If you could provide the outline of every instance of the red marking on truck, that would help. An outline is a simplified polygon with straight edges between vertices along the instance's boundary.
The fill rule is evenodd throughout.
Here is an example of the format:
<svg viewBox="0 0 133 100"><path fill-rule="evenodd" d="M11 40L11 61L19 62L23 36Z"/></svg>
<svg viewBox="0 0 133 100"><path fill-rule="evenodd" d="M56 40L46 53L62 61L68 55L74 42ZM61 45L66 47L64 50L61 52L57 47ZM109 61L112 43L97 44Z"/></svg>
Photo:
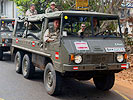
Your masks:
<svg viewBox="0 0 133 100"><path fill-rule="evenodd" d="M78 70L78 66L74 66L73 69L74 70Z"/></svg>
<svg viewBox="0 0 133 100"><path fill-rule="evenodd" d="M88 46L87 42L74 42L75 46L77 50L89 50L89 46Z"/></svg>
<svg viewBox="0 0 133 100"><path fill-rule="evenodd" d="M18 38L16 38L16 43L18 43Z"/></svg>
<svg viewBox="0 0 133 100"><path fill-rule="evenodd" d="M127 69L128 68L128 64L121 64L121 68L123 69Z"/></svg>
<svg viewBox="0 0 133 100"><path fill-rule="evenodd" d="M35 41L32 42L32 47L35 47Z"/></svg>
<svg viewBox="0 0 133 100"><path fill-rule="evenodd" d="M15 21L12 21L13 26L15 23Z"/></svg>
<svg viewBox="0 0 133 100"><path fill-rule="evenodd" d="M55 52L55 59L59 59L59 52Z"/></svg>
<svg viewBox="0 0 133 100"><path fill-rule="evenodd" d="M88 47L78 47L78 49L88 49Z"/></svg>

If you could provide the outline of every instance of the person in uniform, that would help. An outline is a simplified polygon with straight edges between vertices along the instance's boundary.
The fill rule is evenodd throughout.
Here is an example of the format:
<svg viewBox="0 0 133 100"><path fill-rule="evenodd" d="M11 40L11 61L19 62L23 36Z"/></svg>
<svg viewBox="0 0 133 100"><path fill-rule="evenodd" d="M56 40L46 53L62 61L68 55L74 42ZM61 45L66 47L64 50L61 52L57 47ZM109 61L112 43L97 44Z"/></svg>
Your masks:
<svg viewBox="0 0 133 100"><path fill-rule="evenodd" d="M26 11L26 16L30 16L35 15L37 14L37 10L35 9L35 5L33 4L31 4L30 7L31 8Z"/></svg>
<svg viewBox="0 0 133 100"><path fill-rule="evenodd" d="M98 24L96 17L95 19L94 17L93 22L94 34L98 33L100 31L98 25L97 27L97 22Z"/></svg>
<svg viewBox="0 0 133 100"><path fill-rule="evenodd" d="M49 6L45 11L45 13L49 13L54 12L59 10L56 8L56 3L55 2L51 2L50 4L50 8Z"/></svg>
<svg viewBox="0 0 133 100"><path fill-rule="evenodd" d="M82 31L83 32L84 32L86 27L86 25L85 24L81 24L81 27L79 28L81 28L78 32L78 36L80 36Z"/></svg>
<svg viewBox="0 0 133 100"><path fill-rule="evenodd" d="M60 21L57 19L56 18L53 22L53 26L54 26L53 32L50 32L50 29L47 29L44 34L43 38L44 42L49 42L56 41L57 40L59 35L59 31Z"/></svg>

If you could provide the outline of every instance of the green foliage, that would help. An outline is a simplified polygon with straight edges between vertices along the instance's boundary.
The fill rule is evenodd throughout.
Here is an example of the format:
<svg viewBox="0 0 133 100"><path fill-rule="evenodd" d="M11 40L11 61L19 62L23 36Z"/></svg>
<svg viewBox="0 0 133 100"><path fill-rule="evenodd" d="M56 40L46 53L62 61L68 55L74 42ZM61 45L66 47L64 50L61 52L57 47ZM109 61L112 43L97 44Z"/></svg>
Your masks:
<svg viewBox="0 0 133 100"><path fill-rule="evenodd" d="M89 0L89 6L88 4L89 8L89 11L97 11L98 13L100 2L101 4L100 0Z"/></svg>
<svg viewBox="0 0 133 100"><path fill-rule="evenodd" d="M127 34L125 36L125 42L127 46L133 46L133 36L131 36Z"/></svg>
<svg viewBox="0 0 133 100"><path fill-rule="evenodd" d="M74 3L75 0L69 0L71 1L67 0L67 1L65 4L63 0L11 0L9 1L13 1L18 5L16 6L21 6L19 7L18 7L20 12L24 12L25 13L29 8L31 4L35 4L37 12L40 14L40 13L44 13L46 8L49 7L51 1L52 3L53 1L57 3L56 4L58 8L58 9L63 10L67 10L73 8L70 6L74 5L75 1Z"/></svg>
<svg viewBox="0 0 133 100"><path fill-rule="evenodd" d="M64 10L77 9L75 8L76 4L76 0L11 0L9 1L13 1L18 5L16 6L21 6L19 10L25 13L28 8L29 10L29 6L34 3L39 14L40 13L44 13L44 10L48 7L49 7L50 2L54 1L55 3L56 1L57 8L60 10ZM88 0L89 2L88 7L88 11L92 11L101 12L105 13L103 12L110 13L117 13L119 8L120 7L123 0L110 0L112 1L108 0Z"/></svg>
<svg viewBox="0 0 133 100"><path fill-rule="evenodd" d="M24 12L25 13L29 8L31 4L35 4L36 8L38 12L39 13L43 13L44 12L43 9L42 9L45 4L45 0L11 0L9 1L13 1L18 5L16 6L21 6L19 7L18 7L20 12ZM38 7L38 5L39 5L39 6Z"/></svg>

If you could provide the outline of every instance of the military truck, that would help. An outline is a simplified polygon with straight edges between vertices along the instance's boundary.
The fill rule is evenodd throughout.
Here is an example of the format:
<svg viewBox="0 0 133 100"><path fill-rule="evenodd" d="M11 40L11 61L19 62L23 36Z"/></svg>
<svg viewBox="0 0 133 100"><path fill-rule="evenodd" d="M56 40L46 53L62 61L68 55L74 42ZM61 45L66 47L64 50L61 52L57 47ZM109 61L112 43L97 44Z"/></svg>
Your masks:
<svg viewBox="0 0 133 100"><path fill-rule="evenodd" d="M120 23L118 15L109 14L93 12L77 11L59 11L51 13L36 15L28 17L23 18L19 18L16 22L15 27L13 34L12 52L15 56L15 64L17 73L22 73L24 77L28 79L33 77L35 71L35 67L37 67L44 71L44 86L46 90L49 95L56 95L61 93L63 79L68 78L72 78L80 80L88 80L92 78L97 89L103 90L103 91L111 89L113 87L115 79L115 74L123 70L128 68L127 59L127 54L126 54L124 41L122 37ZM50 34L52 35L55 30L54 20L60 20L60 25L59 30L57 38L50 42L44 41L46 39L44 36L48 28ZM86 26L85 30L79 34L80 27L83 22ZM97 32L94 28L94 18L97 22Z"/></svg>
<svg viewBox="0 0 133 100"><path fill-rule="evenodd" d="M10 51L10 47L12 42L12 35L15 21L15 19L5 18L1 18L0 21L0 60L2 60L3 56L3 52Z"/></svg>

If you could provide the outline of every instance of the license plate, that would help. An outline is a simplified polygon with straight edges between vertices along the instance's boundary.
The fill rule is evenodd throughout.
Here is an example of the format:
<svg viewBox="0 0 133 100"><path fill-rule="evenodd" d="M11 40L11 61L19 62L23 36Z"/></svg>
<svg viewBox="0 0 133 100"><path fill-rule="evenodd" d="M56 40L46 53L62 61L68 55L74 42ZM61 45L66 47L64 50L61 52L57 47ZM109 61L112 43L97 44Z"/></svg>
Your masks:
<svg viewBox="0 0 133 100"><path fill-rule="evenodd" d="M123 47L107 47L105 48L106 52L125 52L125 48Z"/></svg>

